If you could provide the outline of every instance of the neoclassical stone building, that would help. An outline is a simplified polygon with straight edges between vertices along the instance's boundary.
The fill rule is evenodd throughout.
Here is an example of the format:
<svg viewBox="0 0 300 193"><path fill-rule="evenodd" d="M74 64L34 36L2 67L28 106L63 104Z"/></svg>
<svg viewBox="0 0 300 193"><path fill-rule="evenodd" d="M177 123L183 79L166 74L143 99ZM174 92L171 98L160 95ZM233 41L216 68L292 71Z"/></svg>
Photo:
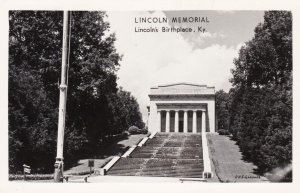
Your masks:
<svg viewBox="0 0 300 193"><path fill-rule="evenodd" d="M200 133L204 127L206 132L215 132L215 88L204 85L200 85L187 83L173 83L175 84L161 85L151 88L149 96L150 100L150 106L148 106L148 130L151 132L181 132Z"/></svg>

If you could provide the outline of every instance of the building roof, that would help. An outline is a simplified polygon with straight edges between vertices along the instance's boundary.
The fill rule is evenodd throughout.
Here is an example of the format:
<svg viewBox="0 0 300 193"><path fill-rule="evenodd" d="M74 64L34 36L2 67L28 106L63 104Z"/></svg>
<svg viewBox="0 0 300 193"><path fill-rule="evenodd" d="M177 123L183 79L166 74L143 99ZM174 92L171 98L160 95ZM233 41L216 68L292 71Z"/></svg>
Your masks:
<svg viewBox="0 0 300 193"><path fill-rule="evenodd" d="M206 85L202 85L190 83L172 83L174 84L159 85L156 87L151 87L149 96L150 95L194 95L214 95L215 93L215 87L209 87Z"/></svg>

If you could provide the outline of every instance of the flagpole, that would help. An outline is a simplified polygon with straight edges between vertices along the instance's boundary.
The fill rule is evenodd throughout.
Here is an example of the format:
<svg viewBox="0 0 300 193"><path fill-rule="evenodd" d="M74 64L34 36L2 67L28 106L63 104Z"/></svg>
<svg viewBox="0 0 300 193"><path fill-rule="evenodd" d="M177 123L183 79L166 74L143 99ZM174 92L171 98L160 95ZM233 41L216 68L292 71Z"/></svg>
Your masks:
<svg viewBox="0 0 300 193"><path fill-rule="evenodd" d="M68 71L69 63L68 65L69 57L69 48L68 50L69 44L70 22L69 15L71 15L71 11L64 11L63 16L63 32L62 57L61 78L61 82L59 88L60 92L59 105L58 129L57 138L57 152L55 165L54 180L56 182L62 182L63 180L63 151L64 137L65 123L66 109L67 93L68 75Z"/></svg>

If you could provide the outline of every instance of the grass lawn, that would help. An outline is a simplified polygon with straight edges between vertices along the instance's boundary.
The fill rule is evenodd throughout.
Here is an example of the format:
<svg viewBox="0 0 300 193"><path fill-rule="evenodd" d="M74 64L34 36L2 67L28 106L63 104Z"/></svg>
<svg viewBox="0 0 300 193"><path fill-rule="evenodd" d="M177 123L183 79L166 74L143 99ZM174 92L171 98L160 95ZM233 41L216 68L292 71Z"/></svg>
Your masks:
<svg viewBox="0 0 300 193"><path fill-rule="evenodd" d="M214 174L217 179L222 182L267 182L267 180L264 176L260 176L255 173L256 167L253 163L247 162L244 160L239 148L235 141L231 140L228 136L224 136L216 134L207 134L208 144L212 167L215 171Z"/></svg>
<svg viewBox="0 0 300 193"><path fill-rule="evenodd" d="M94 168L99 168L109 161L115 156L122 155L130 146L137 145L138 142L143 138L147 136L146 134L140 134L136 135L130 135L125 137L119 138L117 138L111 141L99 149L91 158L87 158L78 160L76 164L72 167L64 170L64 175L82 175L89 174L90 169L88 166L88 160L93 158L94 162ZM21 175L20 179L15 179L12 181L19 182L37 182L46 183L53 182L53 179L41 180L31 180L23 181L23 175ZM78 182L83 182L83 178L78 180ZM37 174L40 175L53 175L51 174Z"/></svg>
<svg viewBox="0 0 300 193"><path fill-rule="evenodd" d="M122 139L118 141L115 141L110 144L108 144L100 150L96 152L94 158L93 157L89 158L94 160L94 168L99 168L101 167L115 156L121 155L126 151L128 147L135 145L143 138L147 135L143 134L139 134L137 135L129 135L128 138ZM70 168L63 172L67 175L74 174L83 174L87 173L91 170L88 166L88 160L90 159L80 159L75 166Z"/></svg>

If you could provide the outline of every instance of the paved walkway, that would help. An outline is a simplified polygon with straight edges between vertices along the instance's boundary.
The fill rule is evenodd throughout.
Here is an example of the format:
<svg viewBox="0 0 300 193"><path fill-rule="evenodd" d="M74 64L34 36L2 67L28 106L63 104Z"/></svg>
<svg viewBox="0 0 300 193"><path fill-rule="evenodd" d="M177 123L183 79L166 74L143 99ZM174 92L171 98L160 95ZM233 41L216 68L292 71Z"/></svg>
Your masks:
<svg viewBox="0 0 300 193"><path fill-rule="evenodd" d="M210 154L211 162L215 171L214 173L218 181L225 182L269 182L264 176L260 176L255 173L256 166L252 163L244 161L242 154L238 146L235 141L231 140L229 137L210 133L212 134L207 134L208 143Z"/></svg>

